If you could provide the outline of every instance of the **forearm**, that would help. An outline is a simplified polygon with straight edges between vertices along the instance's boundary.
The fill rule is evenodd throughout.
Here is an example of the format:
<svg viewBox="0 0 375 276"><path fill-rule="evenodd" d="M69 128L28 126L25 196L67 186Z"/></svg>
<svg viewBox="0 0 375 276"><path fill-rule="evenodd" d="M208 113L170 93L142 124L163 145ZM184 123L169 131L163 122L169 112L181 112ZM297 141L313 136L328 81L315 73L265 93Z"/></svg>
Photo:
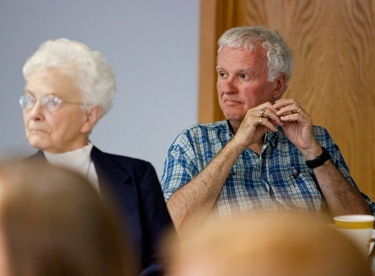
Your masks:
<svg viewBox="0 0 375 276"><path fill-rule="evenodd" d="M207 166L203 171L192 180L174 193L167 203L167 206L177 231L180 232L191 227L201 224L207 217L210 213L225 182L233 165L244 149L245 148L235 144L232 139L221 151Z"/></svg>
<svg viewBox="0 0 375 276"><path fill-rule="evenodd" d="M344 178L340 172L331 161L326 161L323 165L318 167L314 169L314 173L318 181L319 185L327 203L332 216L347 214L371 214L371 211L367 203L356 189Z"/></svg>

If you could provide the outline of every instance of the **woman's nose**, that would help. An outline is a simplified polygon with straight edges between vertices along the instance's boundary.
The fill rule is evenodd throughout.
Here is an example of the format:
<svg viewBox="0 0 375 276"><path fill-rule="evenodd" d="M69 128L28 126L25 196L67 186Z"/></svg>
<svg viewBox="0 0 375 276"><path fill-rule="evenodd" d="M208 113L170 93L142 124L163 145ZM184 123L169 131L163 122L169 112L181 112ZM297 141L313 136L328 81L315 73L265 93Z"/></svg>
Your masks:
<svg viewBox="0 0 375 276"><path fill-rule="evenodd" d="M31 116L36 117L40 116L42 113L44 109L44 106L39 102L41 101L37 100L32 107L31 107L27 110L26 110Z"/></svg>

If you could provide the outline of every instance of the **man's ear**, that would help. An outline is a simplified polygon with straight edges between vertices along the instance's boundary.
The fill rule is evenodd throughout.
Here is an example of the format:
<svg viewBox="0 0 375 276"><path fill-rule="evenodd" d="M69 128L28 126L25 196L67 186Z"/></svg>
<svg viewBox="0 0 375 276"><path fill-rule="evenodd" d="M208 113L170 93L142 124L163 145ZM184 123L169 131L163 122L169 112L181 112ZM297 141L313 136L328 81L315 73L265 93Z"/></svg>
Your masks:
<svg viewBox="0 0 375 276"><path fill-rule="evenodd" d="M94 106L89 109L86 114L86 120L83 124L81 128L81 132L84 133L90 133L94 127L101 117L101 110L99 106Z"/></svg>
<svg viewBox="0 0 375 276"><path fill-rule="evenodd" d="M278 99L281 98L285 91L286 81L286 74L284 73L280 73L280 74L274 81L275 85L274 94L274 99Z"/></svg>

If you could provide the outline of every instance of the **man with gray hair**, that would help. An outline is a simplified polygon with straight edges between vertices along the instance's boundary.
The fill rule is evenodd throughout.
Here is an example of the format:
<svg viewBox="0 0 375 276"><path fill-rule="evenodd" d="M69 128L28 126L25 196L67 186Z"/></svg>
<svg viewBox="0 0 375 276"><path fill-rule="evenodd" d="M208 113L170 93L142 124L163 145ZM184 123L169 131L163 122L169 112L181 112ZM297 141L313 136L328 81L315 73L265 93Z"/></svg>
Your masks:
<svg viewBox="0 0 375 276"><path fill-rule="evenodd" d="M295 210L312 213L327 218L337 215L352 213L375 213L375 204L365 195L360 192L351 175L338 147L324 128L313 125L310 116L296 100L282 98L290 79L293 63L291 51L279 33L262 27L246 27L231 28L220 37L217 59L217 88L219 104L227 120L206 124L200 124L190 127L179 134L169 149L161 181L165 200L173 221L180 234L186 228L195 227L211 217L225 217L239 212L244 213L259 210Z"/></svg>

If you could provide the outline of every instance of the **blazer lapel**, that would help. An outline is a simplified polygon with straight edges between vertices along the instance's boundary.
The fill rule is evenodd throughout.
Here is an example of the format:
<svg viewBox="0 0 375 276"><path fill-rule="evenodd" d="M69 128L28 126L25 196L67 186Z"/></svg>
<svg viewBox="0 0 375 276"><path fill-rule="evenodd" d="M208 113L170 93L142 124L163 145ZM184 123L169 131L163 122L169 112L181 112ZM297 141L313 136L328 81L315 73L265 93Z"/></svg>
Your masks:
<svg viewBox="0 0 375 276"><path fill-rule="evenodd" d="M141 240L142 230L138 202L138 193L136 185L132 181L125 167L120 165L116 162L107 154L102 152L97 147L93 147L91 155L98 177L99 185L101 196L108 196L115 201L116 206L120 212L120 216L125 219L125 225L132 224L132 227L127 226L128 230L130 227L133 231L132 235L137 236L135 240Z"/></svg>

